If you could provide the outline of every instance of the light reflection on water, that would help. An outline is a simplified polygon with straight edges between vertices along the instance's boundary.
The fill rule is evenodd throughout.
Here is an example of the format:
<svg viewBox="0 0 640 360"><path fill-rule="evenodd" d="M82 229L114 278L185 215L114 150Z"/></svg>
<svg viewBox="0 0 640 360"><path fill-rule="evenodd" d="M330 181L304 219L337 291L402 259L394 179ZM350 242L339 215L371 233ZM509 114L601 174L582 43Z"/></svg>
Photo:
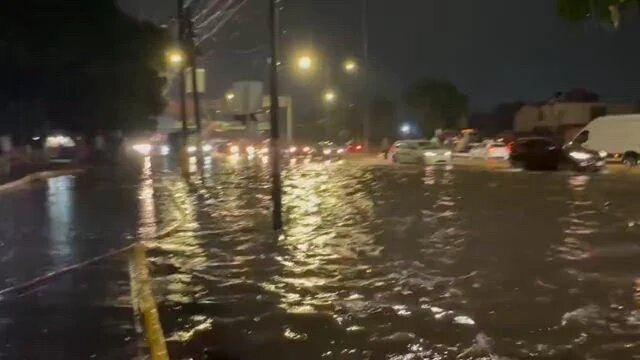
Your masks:
<svg viewBox="0 0 640 360"><path fill-rule="evenodd" d="M640 274L632 257L639 229L627 225L640 214L640 205L629 202L626 193L634 184L602 177L574 177L556 174L490 173L437 168L381 167L344 163L295 161L283 170L286 231L276 240L269 231L269 166L258 159L254 162L231 161L213 164L204 179L187 186L169 182L155 196L166 200L168 188L178 198L188 217L178 234L159 242L152 253L156 285L166 330L174 357L232 354L239 359L373 359L542 358L564 359L568 356L627 359L639 349L640 317L632 296Z"/></svg>

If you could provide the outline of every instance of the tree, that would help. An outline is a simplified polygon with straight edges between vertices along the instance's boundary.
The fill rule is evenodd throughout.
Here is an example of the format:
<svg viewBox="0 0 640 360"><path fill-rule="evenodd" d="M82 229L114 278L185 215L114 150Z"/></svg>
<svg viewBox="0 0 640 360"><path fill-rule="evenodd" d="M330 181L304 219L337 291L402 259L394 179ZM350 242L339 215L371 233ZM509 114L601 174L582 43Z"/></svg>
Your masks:
<svg viewBox="0 0 640 360"><path fill-rule="evenodd" d="M28 133L38 132L44 127L53 127L89 133L111 129L131 130L152 128L155 124L150 119L164 109L163 87L165 82L160 74L163 70L165 53L169 38L167 33L152 24L138 21L120 11L112 0L77 1L73 0L14 0L9 2L0 16L0 66L4 74L0 87L0 110L7 114L20 114L2 120L8 131ZM24 112L6 109L19 109L36 103L42 115L36 118Z"/></svg>
<svg viewBox="0 0 640 360"><path fill-rule="evenodd" d="M558 15L569 21L576 22L583 21L590 18L608 21L616 27L620 25L623 16L629 13L633 10L637 11L640 7L640 0L557 0L556 4Z"/></svg>
<svg viewBox="0 0 640 360"><path fill-rule="evenodd" d="M426 78L417 81L412 84L406 94L406 102L421 118L422 131L428 136L432 135L435 129L442 128L456 128L460 124L460 120L465 117L468 111L468 97L460 92L454 85L449 82L440 80Z"/></svg>

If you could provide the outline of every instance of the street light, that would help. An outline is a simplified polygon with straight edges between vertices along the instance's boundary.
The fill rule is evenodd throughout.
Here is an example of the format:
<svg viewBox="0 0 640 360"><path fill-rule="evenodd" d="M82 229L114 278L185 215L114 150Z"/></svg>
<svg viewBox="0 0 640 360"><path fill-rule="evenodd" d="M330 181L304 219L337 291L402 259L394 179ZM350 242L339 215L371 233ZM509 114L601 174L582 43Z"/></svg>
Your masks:
<svg viewBox="0 0 640 360"><path fill-rule="evenodd" d="M298 68L302 70L307 70L311 69L312 65L313 65L313 61L311 57L306 55L298 58L297 63Z"/></svg>
<svg viewBox="0 0 640 360"><path fill-rule="evenodd" d="M184 61L185 60L183 52L179 49L174 49L169 51L167 55L169 63L173 65L181 65Z"/></svg>
<svg viewBox="0 0 640 360"><path fill-rule="evenodd" d="M228 101L232 101L235 97L235 94L232 92L230 92L226 94L225 97Z"/></svg>
<svg viewBox="0 0 640 360"><path fill-rule="evenodd" d="M332 90L328 90L323 94L323 98L326 103L334 103L336 100L336 93Z"/></svg>
<svg viewBox="0 0 640 360"><path fill-rule="evenodd" d="M346 73L351 74L352 74L356 73L358 69L358 65L356 61L352 59L347 59L343 64L343 69Z"/></svg>

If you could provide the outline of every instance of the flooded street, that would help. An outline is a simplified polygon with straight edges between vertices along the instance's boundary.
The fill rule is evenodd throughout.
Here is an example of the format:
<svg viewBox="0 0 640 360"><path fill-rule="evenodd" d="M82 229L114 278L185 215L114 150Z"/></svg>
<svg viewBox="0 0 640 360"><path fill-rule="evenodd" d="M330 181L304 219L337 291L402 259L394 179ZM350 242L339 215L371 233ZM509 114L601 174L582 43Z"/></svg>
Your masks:
<svg viewBox="0 0 640 360"><path fill-rule="evenodd" d="M489 171L467 168L450 169L381 165L347 161L289 164L283 174L286 231L278 238L270 232L270 180L267 165L226 162L210 163L204 177L186 184L158 163L144 169L141 181L134 186L102 181L105 197L87 195L82 176L66 190L75 200L82 193L93 207L69 212L77 236L66 256L50 255L42 267L51 270L51 260L67 267L81 254L93 256L125 244L127 237L146 240L155 295L171 359L640 359L640 208L637 177ZM97 269L79 270L76 280L38 290L71 293L99 287L81 300L84 307L67 315L65 322L94 308L110 311L92 312L95 333L110 337L134 337L131 312L127 307L126 261L111 258ZM24 329L30 321L27 315L18 316L15 309L35 308L56 312L47 304L49 297L29 294L0 304L0 338L12 333L13 347L0 349L0 358L44 358L42 354L15 351L16 346L25 346L36 333ZM93 350L98 359L125 358L134 352L135 345L114 341L109 354L104 345ZM105 245L106 236L89 237L82 224L108 224L109 238L120 230L121 239ZM3 269L17 263L17 256L30 256L36 264L40 252L18 253L4 257ZM153 234L173 225L171 234L160 240L153 239ZM59 329L71 338L77 335L72 329ZM98 204L111 203L109 215ZM116 346L129 346L129 351L114 352ZM42 237L56 239L56 230ZM23 338L15 334L19 323ZM3 214L11 214L5 202ZM44 242L41 252L50 252Z"/></svg>
<svg viewBox="0 0 640 360"><path fill-rule="evenodd" d="M276 240L269 233L269 178L262 166L221 165L202 183L175 193L182 200L188 223L178 234L156 245L151 252L163 323L173 357L252 359L449 359L462 358L629 359L640 356L640 309L634 301L634 286L640 286L637 260L640 256L640 204L634 200L638 184L634 177L588 176L554 173L518 173L407 167L312 163L290 166L285 173L286 232ZM169 195L159 192L157 198L162 199Z"/></svg>

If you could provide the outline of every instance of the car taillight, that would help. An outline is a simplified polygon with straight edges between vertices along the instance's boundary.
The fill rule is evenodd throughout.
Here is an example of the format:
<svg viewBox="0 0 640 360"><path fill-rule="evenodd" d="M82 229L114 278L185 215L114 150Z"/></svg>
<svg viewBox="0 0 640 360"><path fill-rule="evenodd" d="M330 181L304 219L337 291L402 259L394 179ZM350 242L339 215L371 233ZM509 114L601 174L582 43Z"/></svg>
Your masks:
<svg viewBox="0 0 640 360"><path fill-rule="evenodd" d="M508 153L511 153L512 149L512 143L510 143L506 145L506 149Z"/></svg>
<svg viewBox="0 0 640 360"><path fill-rule="evenodd" d="M357 145L356 148L356 150L361 150L362 149L362 145Z"/></svg>

